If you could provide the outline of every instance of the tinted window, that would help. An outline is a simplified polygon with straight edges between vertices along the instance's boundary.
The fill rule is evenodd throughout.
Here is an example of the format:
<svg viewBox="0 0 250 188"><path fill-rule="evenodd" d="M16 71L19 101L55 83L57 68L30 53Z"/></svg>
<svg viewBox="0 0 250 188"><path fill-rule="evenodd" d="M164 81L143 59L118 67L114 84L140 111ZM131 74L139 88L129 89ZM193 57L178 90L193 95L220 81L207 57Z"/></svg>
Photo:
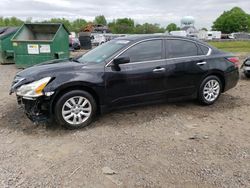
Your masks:
<svg viewBox="0 0 250 188"><path fill-rule="evenodd" d="M154 40L150 41L146 41L138 44L130 48L124 53L120 56L126 57L130 57L130 62L138 62L145 61L158 60L162 59L162 40Z"/></svg>
<svg viewBox="0 0 250 188"><path fill-rule="evenodd" d="M183 40L166 40L167 52L167 57L170 58L186 57L191 56L196 56L200 53L198 53L198 49L195 43Z"/></svg>
<svg viewBox="0 0 250 188"><path fill-rule="evenodd" d="M209 50L209 48L205 46L201 45L200 44L201 51L202 49L203 55L204 55L208 54Z"/></svg>

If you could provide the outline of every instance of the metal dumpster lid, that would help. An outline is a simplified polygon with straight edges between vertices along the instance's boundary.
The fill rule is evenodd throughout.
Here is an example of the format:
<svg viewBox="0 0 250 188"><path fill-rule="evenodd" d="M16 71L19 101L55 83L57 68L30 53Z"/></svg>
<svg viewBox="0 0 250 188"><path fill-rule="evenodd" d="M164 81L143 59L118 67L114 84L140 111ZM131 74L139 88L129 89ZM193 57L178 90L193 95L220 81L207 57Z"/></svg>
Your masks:
<svg viewBox="0 0 250 188"><path fill-rule="evenodd" d="M18 29L18 27L0 27L0 39L3 39L11 34L16 32Z"/></svg>

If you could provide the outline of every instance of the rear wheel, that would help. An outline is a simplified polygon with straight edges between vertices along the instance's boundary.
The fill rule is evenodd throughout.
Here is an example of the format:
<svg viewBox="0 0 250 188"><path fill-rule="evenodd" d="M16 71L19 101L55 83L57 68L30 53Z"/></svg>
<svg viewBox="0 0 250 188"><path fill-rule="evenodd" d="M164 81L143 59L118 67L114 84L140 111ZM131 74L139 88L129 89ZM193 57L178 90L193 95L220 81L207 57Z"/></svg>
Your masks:
<svg viewBox="0 0 250 188"><path fill-rule="evenodd" d="M62 96L57 102L55 106L55 114L57 122L67 129L77 129L82 128L87 126L92 122L94 117L96 113L96 103L93 97L87 92L79 90L75 90L67 93Z"/></svg>
<svg viewBox="0 0 250 188"><path fill-rule="evenodd" d="M206 105L210 105L215 103L218 99L221 93L222 88L222 84L220 79L216 76L208 76L208 77L204 79L200 86L198 95L198 99L201 104Z"/></svg>

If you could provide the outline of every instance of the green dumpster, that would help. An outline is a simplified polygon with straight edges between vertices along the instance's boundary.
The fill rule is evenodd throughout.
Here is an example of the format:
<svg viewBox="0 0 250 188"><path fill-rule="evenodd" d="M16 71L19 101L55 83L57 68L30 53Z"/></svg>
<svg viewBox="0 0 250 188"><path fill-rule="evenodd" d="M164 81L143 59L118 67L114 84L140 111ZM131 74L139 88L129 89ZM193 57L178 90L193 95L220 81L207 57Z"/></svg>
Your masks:
<svg viewBox="0 0 250 188"><path fill-rule="evenodd" d="M14 52L12 44L11 39L14 35L18 29L19 28L13 27L0 27L0 64L7 64L14 63Z"/></svg>
<svg viewBox="0 0 250 188"><path fill-rule="evenodd" d="M46 23L32 24L24 24L17 32L12 39L12 44L14 49L15 55L15 63L18 68L26 68L36 64L42 63L42 62L55 59L63 59L69 57L69 32L63 24L50 23Z"/></svg>

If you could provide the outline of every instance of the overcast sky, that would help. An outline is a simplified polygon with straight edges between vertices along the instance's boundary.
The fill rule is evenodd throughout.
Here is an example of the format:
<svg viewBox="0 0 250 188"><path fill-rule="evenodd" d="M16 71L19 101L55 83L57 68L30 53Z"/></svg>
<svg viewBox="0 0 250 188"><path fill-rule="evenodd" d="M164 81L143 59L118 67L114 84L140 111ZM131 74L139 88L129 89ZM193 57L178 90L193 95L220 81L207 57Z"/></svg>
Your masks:
<svg viewBox="0 0 250 188"><path fill-rule="evenodd" d="M235 6L243 8L246 12L250 13L250 4L249 0L171 0L116 0L44 0L0 0L0 16L7 17L15 16L24 19L31 17L35 20L42 20L54 17L64 17L71 20L78 18L83 18L89 21L93 20L96 15L105 15L105 16L109 22L116 18L129 17L134 19L138 23L142 23L146 22L153 23L158 23L165 27L167 25L172 22L174 22L180 26L180 19L185 16L191 16L195 17L197 28L207 27L208 29L212 24L212 23L224 10L228 10Z"/></svg>

